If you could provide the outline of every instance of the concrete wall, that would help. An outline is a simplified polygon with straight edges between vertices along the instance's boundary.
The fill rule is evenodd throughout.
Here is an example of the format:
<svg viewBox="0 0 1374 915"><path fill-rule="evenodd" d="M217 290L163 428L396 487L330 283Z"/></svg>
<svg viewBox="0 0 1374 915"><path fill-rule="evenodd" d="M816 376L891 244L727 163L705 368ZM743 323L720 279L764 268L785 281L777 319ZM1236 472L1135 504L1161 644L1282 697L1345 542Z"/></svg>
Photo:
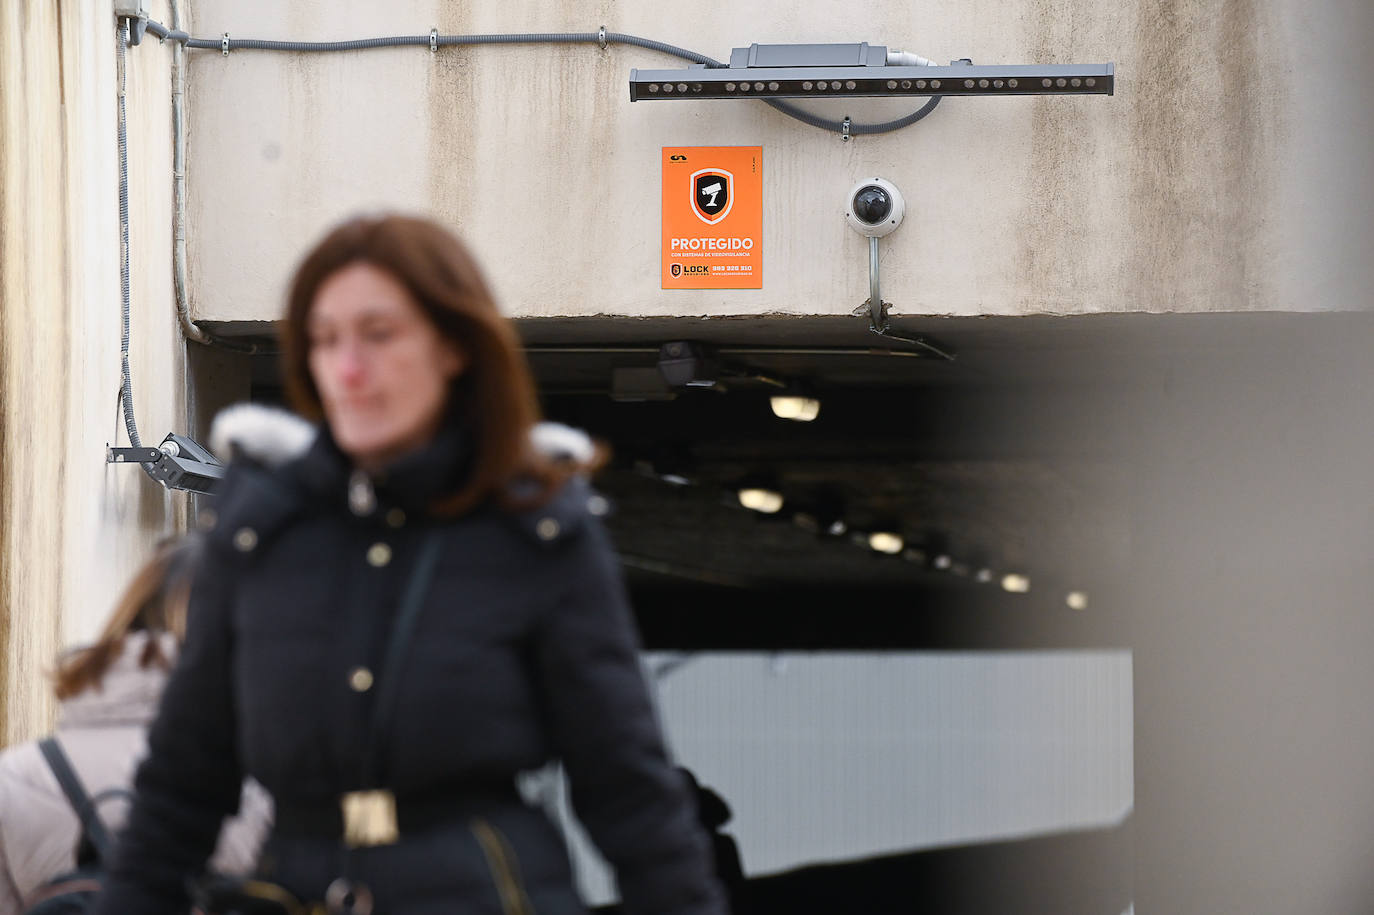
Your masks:
<svg viewBox="0 0 1374 915"><path fill-rule="evenodd" d="M124 581L160 535L184 524L186 497L166 494L136 467L105 464L104 445L126 443L118 402L121 336L116 135L117 90L115 24L110 3L54 2L0 3L0 209L0 316L4 377L0 398L0 616L3 623L0 744L31 736L49 725L52 709L44 676L60 646L88 638L97 631ZM131 354L136 415L145 445L185 425L184 347L175 323L171 287L170 49L151 42L130 52L127 88L132 303ZM150 12L165 19L166 4L153 3Z"/></svg>
<svg viewBox="0 0 1374 915"><path fill-rule="evenodd" d="M1374 517L1367 494L1374 429L1368 421L1374 378L1366 353L1374 342L1374 322L1334 340L1330 333L1298 333L1245 353L1175 364L1156 387L1125 407L1144 420L1136 437L1132 573L1117 594L1129 623L1135 670L1136 734L1136 905L1140 912L1345 913L1369 911L1374 888L1368 861L1374 830L1374 725L1368 713L1374 675L1367 656L1374 639L1373 589Z"/></svg>
<svg viewBox="0 0 1374 915"><path fill-rule="evenodd" d="M1081 0L1028 0L1015 6L875 0L864 5L760 1L745 11L721 0L685 5L632 2L473 5L422 0L391 4L206 0L194 10L196 35L328 40L381 35L610 29L666 41L720 58L751 42L869 41L912 50L942 61L967 56L980 63L1116 62L1115 97L951 99L914 128L846 143L753 102L628 102L629 69L678 66L667 56L636 48L493 46L440 50L412 48L320 55L203 51L192 53L191 177L195 314L213 320L275 318L283 284L306 241L347 213L385 207L430 212L459 227L479 251L506 306L517 315L845 314L868 297L866 243L841 221L843 198L853 181L876 174L894 180L907 196L909 222L883 243L883 295L906 315L1353 309L1368 307L1374 267L1359 246L1374 226L1374 193L1366 152L1374 138L1370 64L1362 52L1374 15L1366 4L1260 0L1152 0L1105 6ZM756 291L662 291L659 282L661 146L758 144L764 147L764 285ZM887 99L807 104L826 116L878 121L910 109Z"/></svg>

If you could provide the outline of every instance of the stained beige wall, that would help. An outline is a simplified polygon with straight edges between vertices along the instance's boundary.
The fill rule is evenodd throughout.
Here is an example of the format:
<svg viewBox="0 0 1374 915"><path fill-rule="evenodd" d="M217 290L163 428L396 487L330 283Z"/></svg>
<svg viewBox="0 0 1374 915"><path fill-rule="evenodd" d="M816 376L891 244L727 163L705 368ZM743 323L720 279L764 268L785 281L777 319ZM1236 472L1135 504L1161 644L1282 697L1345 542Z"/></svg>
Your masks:
<svg viewBox="0 0 1374 915"><path fill-rule="evenodd" d="M1015 5L759 2L745 12L723 0L686 5L635 2L462 4L432 0L275 3L206 1L196 5L195 34L323 40L398 34L613 30L659 39L721 58L749 42L871 41L946 60L967 55L980 63L1116 62L1115 97L951 99L914 128L848 143L751 102L628 102L629 69L678 66L667 56L636 48L492 46L440 50L413 48L320 55L192 53L191 177L195 313L212 320L273 318L301 243L349 212L386 207L429 211L460 227L477 248L509 310L519 315L846 314L867 297L866 244L841 219L844 194L855 180L875 174L893 179L908 197L908 223L883 244L883 292L901 315L1348 309L1367 307L1374 269L1357 244L1374 226L1374 200L1365 153L1374 137L1374 116L1362 43L1374 16L1364 5L1290 0L1152 0L1105 6L1083 0L1033 0ZM764 288L756 291L670 292L659 289L660 146L749 144L765 148ZM818 114L875 121L909 110L889 100L809 102Z"/></svg>
<svg viewBox="0 0 1374 915"><path fill-rule="evenodd" d="M4 379L0 395L0 616L4 630L0 744L31 736L48 725L53 711L44 674L61 646L89 638L97 631L126 577L141 562L158 536L184 525L185 496L164 493L135 467L106 465L105 445L127 443L119 409L120 351L119 215L117 194L115 21L110 3L54 2L0 3L0 198L0 316ZM132 303L131 354L136 414L144 443L156 445L167 431L185 427L184 350L175 322L171 294L170 50L153 41L130 51L127 88ZM153 3L151 13L166 17L166 4Z"/></svg>

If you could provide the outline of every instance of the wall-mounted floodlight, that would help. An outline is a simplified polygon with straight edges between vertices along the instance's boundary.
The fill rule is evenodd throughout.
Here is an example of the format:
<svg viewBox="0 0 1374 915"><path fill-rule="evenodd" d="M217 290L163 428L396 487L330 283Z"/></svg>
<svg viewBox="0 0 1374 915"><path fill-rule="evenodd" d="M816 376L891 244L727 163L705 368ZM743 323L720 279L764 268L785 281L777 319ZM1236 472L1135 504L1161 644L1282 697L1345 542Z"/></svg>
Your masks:
<svg viewBox="0 0 1374 915"><path fill-rule="evenodd" d="M211 493L225 471L224 465L209 451L190 438L169 432L158 448L139 447L125 448L107 447L107 463L140 463L150 477L168 489L183 490L206 494Z"/></svg>
<svg viewBox="0 0 1374 915"><path fill-rule="evenodd" d="M728 68L710 68L700 64L677 70L631 70L630 101L665 99L869 97L1008 95L1112 95L1114 91L1114 64L976 66L962 61L943 66L912 64L921 58L883 47L858 44L753 45L733 50Z"/></svg>

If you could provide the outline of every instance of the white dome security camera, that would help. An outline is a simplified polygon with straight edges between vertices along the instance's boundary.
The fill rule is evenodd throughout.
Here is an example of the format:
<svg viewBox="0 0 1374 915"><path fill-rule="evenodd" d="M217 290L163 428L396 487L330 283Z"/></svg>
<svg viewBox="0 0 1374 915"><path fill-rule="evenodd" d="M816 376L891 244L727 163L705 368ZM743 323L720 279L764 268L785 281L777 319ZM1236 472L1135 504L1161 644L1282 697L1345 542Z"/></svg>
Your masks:
<svg viewBox="0 0 1374 915"><path fill-rule="evenodd" d="M849 192L846 203L846 222L862 235L872 238L885 236L895 230L900 224L904 216L905 208L904 200L899 190L890 182L880 178L871 178L858 183Z"/></svg>

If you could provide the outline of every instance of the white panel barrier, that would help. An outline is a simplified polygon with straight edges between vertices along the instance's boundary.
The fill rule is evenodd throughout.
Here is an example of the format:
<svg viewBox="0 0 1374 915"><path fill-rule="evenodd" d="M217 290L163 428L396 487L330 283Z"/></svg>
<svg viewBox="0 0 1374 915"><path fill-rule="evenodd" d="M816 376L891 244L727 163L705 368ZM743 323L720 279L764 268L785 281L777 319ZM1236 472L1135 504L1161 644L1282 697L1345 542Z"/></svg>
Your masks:
<svg viewBox="0 0 1374 915"><path fill-rule="evenodd" d="M657 697L675 757L728 802L735 814L725 829L738 841L747 875L765 874L813 863L1118 825L1133 806L1132 656L1128 650L1006 653L874 653L646 655L647 670L657 672ZM614 897L604 866L575 829L573 859L588 900L596 904ZM551 790L566 813L561 785Z"/></svg>

